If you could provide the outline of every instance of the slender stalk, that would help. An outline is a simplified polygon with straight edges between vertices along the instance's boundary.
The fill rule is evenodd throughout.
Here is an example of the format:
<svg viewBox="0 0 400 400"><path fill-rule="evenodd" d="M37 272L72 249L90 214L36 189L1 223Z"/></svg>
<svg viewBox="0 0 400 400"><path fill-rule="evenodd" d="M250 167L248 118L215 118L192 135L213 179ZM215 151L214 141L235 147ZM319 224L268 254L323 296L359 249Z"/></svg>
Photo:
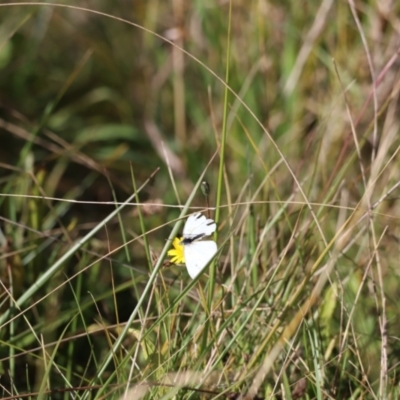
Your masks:
<svg viewBox="0 0 400 400"><path fill-rule="evenodd" d="M230 43L231 33L232 11L232 2L230 2L229 9L228 24L227 47L225 82L225 93L224 104L223 121L221 142L220 151L220 158L218 178L216 198L216 208L215 219L217 226L220 218L220 209L222 198L222 192L224 171L225 159L225 153L227 130L228 101L229 95L229 91L228 87L230 66L229 62L230 58ZM208 295L208 308L211 313L215 284L217 262L212 262L210 269L210 283ZM208 323L205 328L205 333L204 337L206 341L208 329ZM214 235L214 240L217 241L218 237L218 228Z"/></svg>

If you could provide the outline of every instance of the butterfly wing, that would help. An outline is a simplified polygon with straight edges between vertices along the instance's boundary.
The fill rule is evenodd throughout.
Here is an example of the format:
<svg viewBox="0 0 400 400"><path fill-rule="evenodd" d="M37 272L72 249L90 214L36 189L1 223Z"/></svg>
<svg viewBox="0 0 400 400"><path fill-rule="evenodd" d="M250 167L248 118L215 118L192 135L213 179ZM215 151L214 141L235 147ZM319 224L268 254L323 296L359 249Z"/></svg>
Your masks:
<svg viewBox="0 0 400 400"><path fill-rule="evenodd" d="M192 279L195 279L200 273L217 252L217 244L213 241L195 241L191 243L184 246L184 254L186 267L189 274Z"/></svg>
<svg viewBox="0 0 400 400"><path fill-rule="evenodd" d="M192 237L200 238L205 236L209 236L216 231L216 225L213 219L208 219L200 213L196 213L189 216L185 224L183 231L183 236L190 239Z"/></svg>

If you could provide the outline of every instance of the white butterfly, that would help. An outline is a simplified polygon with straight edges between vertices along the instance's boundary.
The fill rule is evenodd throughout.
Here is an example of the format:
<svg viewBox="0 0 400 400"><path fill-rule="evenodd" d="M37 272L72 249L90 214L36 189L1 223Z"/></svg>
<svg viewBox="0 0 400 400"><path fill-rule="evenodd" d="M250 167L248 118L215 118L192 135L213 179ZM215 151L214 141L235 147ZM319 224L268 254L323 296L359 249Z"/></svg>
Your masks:
<svg viewBox="0 0 400 400"><path fill-rule="evenodd" d="M201 241L202 237L209 236L216 231L216 224L212 219L208 219L200 213L196 213L189 216L185 224L183 231L183 239L181 242L184 247L184 256L187 269L189 274L192 279L195 279L217 252L217 246L215 242L210 240L205 241Z"/></svg>

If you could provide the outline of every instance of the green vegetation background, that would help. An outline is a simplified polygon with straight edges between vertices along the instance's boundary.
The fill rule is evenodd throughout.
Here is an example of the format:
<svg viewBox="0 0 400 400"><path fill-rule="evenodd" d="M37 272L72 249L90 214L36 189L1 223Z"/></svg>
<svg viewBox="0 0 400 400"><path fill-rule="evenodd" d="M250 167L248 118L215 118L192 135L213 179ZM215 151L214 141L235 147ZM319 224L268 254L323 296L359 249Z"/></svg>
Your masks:
<svg viewBox="0 0 400 400"><path fill-rule="evenodd" d="M213 398L334 399L399 398L400 325L399 286L399 101L400 3L393 1L189 1L118 1L95 0L61 2L56 6L0 3L0 386L1 398L124 398ZM193 283L183 266L169 265L166 255L173 237L181 231L184 214L200 209L207 214L207 202L198 185L205 178L210 185L211 216L217 219L219 252L214 263ZM129 198L130 205L118 209Z"/></svg>

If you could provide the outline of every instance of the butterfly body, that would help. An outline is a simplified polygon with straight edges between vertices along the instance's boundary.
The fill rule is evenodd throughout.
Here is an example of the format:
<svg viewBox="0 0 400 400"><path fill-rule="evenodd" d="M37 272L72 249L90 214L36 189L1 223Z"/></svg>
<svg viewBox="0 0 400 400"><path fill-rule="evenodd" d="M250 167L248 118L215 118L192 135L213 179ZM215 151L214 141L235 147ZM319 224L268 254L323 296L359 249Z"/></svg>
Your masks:
<svg viewBox="0 0 400 400"><path fill-rule="evenodd" d="M192 237L189 237L183 238L181 242L183 245L187 245L192 243L193 242L197 240L201 240L200 239L205 236L201 234L199 234Z"/></svg>

